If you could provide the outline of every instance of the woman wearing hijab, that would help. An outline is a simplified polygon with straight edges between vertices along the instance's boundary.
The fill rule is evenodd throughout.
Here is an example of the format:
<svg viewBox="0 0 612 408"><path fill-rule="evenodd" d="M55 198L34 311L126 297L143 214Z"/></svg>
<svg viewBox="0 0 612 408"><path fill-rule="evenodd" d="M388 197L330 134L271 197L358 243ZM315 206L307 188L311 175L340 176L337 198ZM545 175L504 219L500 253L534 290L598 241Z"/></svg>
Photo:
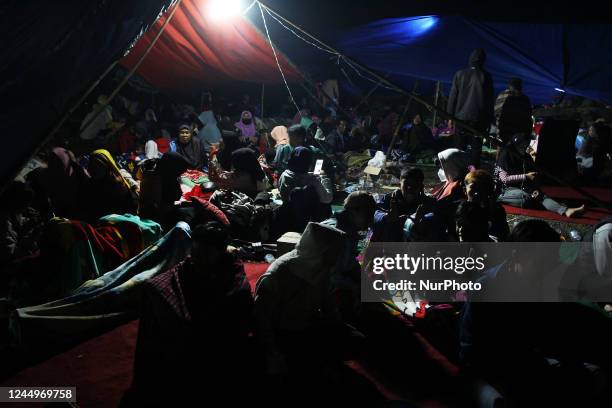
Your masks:
<svg viewBox="0 0 612 408"><path fill-rule="evenodd" d="M198 120L202 123L203 127L198 134L198 137L203 145L204 149L208 152L210 152L212 146L219 144L221 137L221 133L218 127L213 111L207 110L209 111L204 111L199 115Z"/></svg>
<svg viewBox="0 0 612 408"><path fill-rule="evenodd" d="M394 112L390 112L377 126L378 134L381 145L386 148L391 142L392 136L394 131L397 125L399 118L398 114Z"/></svg>
<svg viewBox="0 0 612 408"><path fill-rule="evenodd" d="M577 217L584 213L584 205L576 208L570 208L546 196L540 191L536 180L537 174L533 160L527 153L531 139L523 134L515 134L509 143L501 149L495 168L494 173L497 179L502 186L502 191L498 200L502 203L517 207L543 207L549 211L569 217Z"/></svg>
<svg viewBox="0 0 612 408"><path fill-rule="evenodd" d="M438 222L442 229L448 233L451 237L455 235L455 213L460 202L466 199L462 183L469 170L469 162L470 158L469 154L461 150L455 148L451 148L438 153L438 157L440 164L438 175L443 184L434 190L432 195L436 199L436 203L434 213Z"/></svg>
<svg viewBox="0 0 612 408"><path fill-rule="evenodd" d="M199 139L194 138L193 135L192 127L187 124L181 124L179 127L179 137L176 143L176 152L185 158L189 164L189 168L201 171L206 163L207 163L206 152Z"/></svg>
<svg viewBox="0 0 612 408"><path fill-rule="evenodd" d="M279 185L280 194L284 202L288 202L291 191L297 187L314 186L321 203L328 204L333 200L332 184L331 180L324 175L318 176L309 173L313 160L313 152L307 147L301 146L292 151L288 164L288 169L283 172L280 178Z"/></svg>
<svg viewBox="0 0 612 408"><path fill-rule="evenodd" d="M145 160L157 159L161 157L161 153L159 152L157 144L154 140L150 140L146 142L145 147Z"/></svg>
<svg viewBox="0 0 612 408"><path fill-rule="evenodd" d="M424 124L421 115L418 114L413 117L412 126L403 139L401 149L405 152L414 154L432 147L433 145L433 138L432 133L428 126Z"/></svg>
<svg viewBox="0 0 612 408"><path fill-rule="evenodd" d="M216 182L221 189L233 190L241 192L250 196L255 197L258 193L266 190L270 185L254 151L248 148L241 148L232 152L231 161L231 171L229 172L220 169L217 161L211 161L209 168L209 174L210 180Z"/></svg>
<svg viewBox="0 0 612 408"><path fill-rule="evenodd" d="M287 167L290 156L292 149L289 143L289 138L288 129L284 126L276 126L271 133L271 137L275 142L275 156L272 165L276 170L277 174L281 174Z"/></svg>
<svg viewBox="0 0 612 408"><path fill-rule="evenodd" d="M144 159L138 162L138 167L136 171L136 180L143 180L143 173L151 171L155 169L156 163L158 159L162 156L158 149L157 143L153 140L149 140L145 145Z"/></svg>
<svg viewBox="0 0 612 408"><path fill-rule="evenodd" d="M143 168L143 177L141 182L140 199L140 216L143 218L152 219L161 222L165 225L166 215L170 213L174 207L174 203L179 200L182 194L179 181L179 176L189 168L189 164L184 157L175 152L167 152L159 159L151 162L152 166Z"/></svg>
<svg viewBox="0 0 612 408"><path fill-rule="evenodd" d="M249 139L257 136L257 131L253 117L250 111L243 111L241 115L240 121L235 123L235 127L240 130L241 136L245 141Z"/></svg>
<svg viewBox="0 0 612 408"><path fill-rule="evenodd" d="M40 171L33 182L49 199L52 211L55 216L71 219L81 219L85 216L84 211L84 206L82 205L83 195L89 181L89 175L85 169L78 164L74 155L72 152L64 148L57 147L51 150L48 160L48 167Z"/></svg>
<svg viewBox="0 0 612 408"><path fill-rule="evenodd" d="M135 188L126 180L108 150L100 149L93 152L90 158L88 167L88 171L91 176L91 180L89 184L89 219L93 221L98 219L103 216L111 214L138 214L138 195Z"/></svg>

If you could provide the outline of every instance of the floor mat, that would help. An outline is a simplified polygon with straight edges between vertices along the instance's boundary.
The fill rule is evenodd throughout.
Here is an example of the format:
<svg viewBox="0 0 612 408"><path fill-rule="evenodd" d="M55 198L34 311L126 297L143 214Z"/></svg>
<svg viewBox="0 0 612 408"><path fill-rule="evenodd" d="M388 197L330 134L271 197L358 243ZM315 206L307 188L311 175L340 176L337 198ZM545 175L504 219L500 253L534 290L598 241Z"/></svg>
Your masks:
<svg viewBox="0 0 612 408"><path fill-rule="evenodd" d="M550 197L561 200L566 199L585 200L587 199L583 195L571 188L562 186L542 186L541 188L544 193ZM588 193L594 196L602 202L612 203L612 188L594 187L584 187L583 190Z"/></svg>
<svg viewBox="0 0 612 408"><path fill-rule="evenodd" d="M588 225L596 225L601 219L612 216L612 212L604 209L588 209L583 216L576 218L569 218L546 210L528 209L510 206L508 205L503 205L507 213L508 214L525 216L561 222Z"/></svg>
<svg viewBox="0 0 612 408"><path fill-rule="evenodd" d="M138 321L135 320L79 345L40 364L22 370L10 378L2 382L0 386L76 386L77 404L81 407L117 407L124 393L131 386L132 374L138 329ZM346 365L374 386L388 399L393 400L403 397L402 393L388 386L384 377L368 370L353 360ZM250 263L245 263L245 270L253 292L257 280L267 269L268 263ZM415 406L439 408L449 406L436 400L421 401ZM436 357L437 353L427 349L427 354ZM34 407L44 407L44 404L28 404ZM24 404L13 404L16 408Z"/></svg>

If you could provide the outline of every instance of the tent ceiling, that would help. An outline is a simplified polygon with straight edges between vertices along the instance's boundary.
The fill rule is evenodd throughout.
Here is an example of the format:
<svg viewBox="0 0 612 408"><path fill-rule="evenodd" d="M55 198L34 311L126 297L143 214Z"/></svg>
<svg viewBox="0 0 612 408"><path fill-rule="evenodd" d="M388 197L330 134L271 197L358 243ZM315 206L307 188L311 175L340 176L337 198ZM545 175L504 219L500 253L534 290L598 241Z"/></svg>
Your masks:
<svg viewBox="0 0 612 408"><path fill-rule="evenodd" d="M162 90L180 92L206 87L217 86L238 81L245 81L261 83L282 83L282 79L272 51L265 35L261 33L246 19L239 16L227 21L215 21L210 18L207 7L210 3L206 0L183 0L179 8L153 48L137 71L145 79ZM155 24L138 42L128 55L120 63L129 68L135 65L164 23L166 16L162 16ZM290 83L299 80L300 76L297 70L282 53L277 53L281 65L286 78Z"/></svg>

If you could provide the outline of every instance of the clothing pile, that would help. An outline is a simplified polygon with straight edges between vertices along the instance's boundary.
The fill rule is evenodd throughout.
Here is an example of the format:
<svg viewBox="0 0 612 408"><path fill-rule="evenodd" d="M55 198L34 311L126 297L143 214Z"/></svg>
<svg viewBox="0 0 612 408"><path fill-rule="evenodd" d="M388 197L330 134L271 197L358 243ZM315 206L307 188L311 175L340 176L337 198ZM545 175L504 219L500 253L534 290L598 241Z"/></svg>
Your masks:
<svg viewBox="0 0 612 408"><path fill-rule="evenodd" d="M271 209L266 205L257 205L254 200L243 193L226 190L216 190L210 198L210 202L220 209L227 217L230 221L233 235L236 239L241 239L252 242L263 242L267 241L269 234L269 223L272 213Z"/></svg>

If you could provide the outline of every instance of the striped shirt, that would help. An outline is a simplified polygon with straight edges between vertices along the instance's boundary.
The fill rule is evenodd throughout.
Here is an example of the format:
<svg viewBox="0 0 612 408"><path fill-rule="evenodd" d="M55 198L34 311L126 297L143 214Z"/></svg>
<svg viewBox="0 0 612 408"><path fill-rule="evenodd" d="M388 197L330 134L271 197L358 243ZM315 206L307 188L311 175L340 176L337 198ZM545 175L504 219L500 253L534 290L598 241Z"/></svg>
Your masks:
<svg viewBox="0 0 612 408"><path fill-rule="evenodd" d="M513 184L525 181L526 179L526 174L522 174L510 175L505 170L498 166L495 166L494 173L494 177L501 181L502 184L505 188L509 184Z"/></svg>

